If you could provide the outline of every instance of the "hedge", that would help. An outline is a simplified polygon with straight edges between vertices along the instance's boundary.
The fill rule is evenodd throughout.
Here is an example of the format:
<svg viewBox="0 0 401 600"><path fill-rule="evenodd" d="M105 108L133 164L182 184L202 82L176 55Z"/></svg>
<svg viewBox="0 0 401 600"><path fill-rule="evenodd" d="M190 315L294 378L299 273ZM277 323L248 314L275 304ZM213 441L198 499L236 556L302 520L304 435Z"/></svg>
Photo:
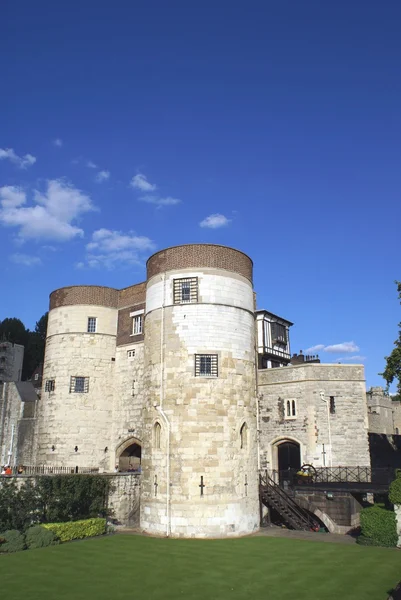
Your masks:
<svg viewBox="0 0 401 600"><path fill-rule="evenodd" d="M54 532L43 527L44 526L37 525L30 528L26 531L25 537L26 545L28 549L32 549L46 547L51 545L55 545L59 543Z"/></svg>
<svg viewBox="0 0 401 600"><path fill-rule="evenodd" d="M389 499L391 503L395 505L397 504L401 504L401 478L397 472L397 478L390 484L389 493Z"/></svg>
<svg viewBox="0 0 401 600"><path fill-rule="evenodd" d="M0 545L0 551L9 553L21 551L25 549L25 540L24 535L20 532L16 530L9 530L0 535L1 542Z"/></svg>
<svg viewBox="0 0 401 600"><path fill-rule="evenodd" d="M397 545L398 538L396 530L396 521L394 511L385 509L376 505L362 509L360 515L361 531L361 535L357 542L363 545L374 545L392 547Z"/></svg>
<svg viewBox="0 0 401 600"><path fill-rule="evenodd" d="M51 531L52 531L61 542L65 542L94 536L103 535L106 531L106 519L100 518L94 518L85 520L62 523L52 523L44 524L41 526Z"/></svg>

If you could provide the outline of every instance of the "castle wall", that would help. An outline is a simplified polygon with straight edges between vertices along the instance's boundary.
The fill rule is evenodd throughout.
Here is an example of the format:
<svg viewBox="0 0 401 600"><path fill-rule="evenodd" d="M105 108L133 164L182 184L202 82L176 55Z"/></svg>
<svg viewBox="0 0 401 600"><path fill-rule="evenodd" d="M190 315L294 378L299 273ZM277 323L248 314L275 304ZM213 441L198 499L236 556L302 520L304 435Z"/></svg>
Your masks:
<svg viewBox="0 0 401 600"><path fill-rule="evenodd" d="M308 463L318 466L362 466L370 464L367 432L368 425L363 365L306 364L258 371L259 408L260 416L260 453L262 469L278 470L278 443L287 440L298 442L301 448L301 463ZM296 400L297 413L295 418L285 419L286 401ZM330 395L334 398L335 412L332 414L328 411ZM322 391L326 402L321 398Z"/></svg>
<svg viewBox="0 0 401 600"><path fill-rule="evenodd" d="M115 382L113 409L113 428L112 432L113 446L113 455L111 467L118 463L118 458L121 451L121 446L131 439L141 443L143 435L142 416L144 401L144 342L138 342L116 347ZM135 351L134 357L127 354Z"/></svg>
<svg viewBox="0 0 401 600"><path fill-rule="evenodd" d="M383 388L378 386L379 387L373 387L366 393L366 397L368 409L369 431L373 433L392 435L396 433L396 428L397 426L401 432L401 415L399 409L398 411L399 402L393 402L390 396L386 394Z"/></svg>
<svg viewBox="0 0 401 600"><path fill-rule="evenodd" d="M110 454L104 449L112 447L112 418L116 351L117 309L109 306L110 298L114 298L113 291L108 288L98 288L98 297L92 298L97 289L90 285L89 291L83 286L73 289L75 301L81 302L76 289L81 290L83 301L89 297L99 302L106 293L106 306L85 304L55 306L49 313L42 392L38 413L38 446L36 460L37 464L50 465L54 464L69 466L109 468ZM71 390L71 377L89 377L87 393L77 393ZM87 333L88 317L97 317L96 333ZM46 380L55 380L55 391L46 391ZM60 305L62 293L57 290L56 296ZM71 302L71 294L67 293L67 298ZM56 303L51 298L51 306Z"/></svg>
<svg viewBox="0 0 401 600"><path fill-rule="evenodd" d="M142 461L141 529L155 533L197 537L239 535L257 529L259 518L257 468L255 374L253 295L252 285L243 275L213 268L192 268L154 274L148 282L146 308L144 443ZM174 305L172 294L174 278L198 276L199 292L197 303ZM195 377L195 354L218 354L218 377ZM248 428L245 447L241 448L240 429L245 422ZM161 441L158 449L154 429L156 421L161 425ZM205 487L201 495L201 476ZM157 407L161 407L169 425L161 413ZM193 255L189 257L192 264L196 261ZM174 261L170 260L168 267L173 267Z"/></svg>
<svg viewBox="0 0 401 600"><path fill-rule="evenodd" d="M21 404L20 397L15 384L10 382L0 385L0 466L7 464L14 466L16 462L18 426L18 421L21 415Z"/></svg>

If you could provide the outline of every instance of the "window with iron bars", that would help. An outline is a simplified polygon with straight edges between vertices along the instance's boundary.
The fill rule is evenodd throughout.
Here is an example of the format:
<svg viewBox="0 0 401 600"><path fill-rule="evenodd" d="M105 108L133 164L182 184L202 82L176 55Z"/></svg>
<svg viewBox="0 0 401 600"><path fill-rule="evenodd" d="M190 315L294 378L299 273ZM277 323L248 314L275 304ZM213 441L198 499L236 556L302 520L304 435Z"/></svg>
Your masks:
<svg viewBox="0 0 401 600"><path fill-rule="evenodd" d="M277 323L271 323L271 329L272 341L273 343L286 344L287 342L287 335L286 328L284 325Z"/></svg>
<svg viewBox="0 0 401 600"><path fill-rule="evenodd" d="M88 393L89 391L89 377L77 376L71 376L70 381L70 393Z"/></svg>
<svg viewBox="0 0 401 600"><path fill-rule="evenodd" d="M204 377L218 377L218 355L212 354L196 354L195 357L195 376Z"/></svg>
<svg viewBox="0 0 401 600"><path fill-rule="evenodd" d="M95 333L96 331L96 327L97 321L96 317L88 317L88 321L87 330L88 333Z"/></svg>
<svg viewBox="0 0 401 600"><path fill-rule="evenodd" d="M47 379L45 383L45 392L51 392L55 390L55 380L53 379Z"/></svg>
<svg viewBox="0 0 401 600"><path fill-rule="evenodd" d="M174 304L194 303L198 302L198 277L188 278L174 279L173 296L173 300Z"/></svg>

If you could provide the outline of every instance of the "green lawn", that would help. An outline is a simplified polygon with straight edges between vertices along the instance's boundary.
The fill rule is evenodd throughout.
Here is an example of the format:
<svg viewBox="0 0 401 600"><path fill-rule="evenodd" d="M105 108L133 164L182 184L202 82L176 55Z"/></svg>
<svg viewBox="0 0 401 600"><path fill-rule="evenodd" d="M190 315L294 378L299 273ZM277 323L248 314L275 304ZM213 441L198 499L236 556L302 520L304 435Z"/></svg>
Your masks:
<svg viewBox="0 0 401 600"><path fill-rule="evenodd" d="M386 600L389 591L401 578L401 553L397 550L306 541L260 537L226 540L174 540L125 535L124 534L0 556L0 598L7 600L128 600L132 599L149 600L226 600L264 599L329 600L347 599L358 600Z"/></svg>

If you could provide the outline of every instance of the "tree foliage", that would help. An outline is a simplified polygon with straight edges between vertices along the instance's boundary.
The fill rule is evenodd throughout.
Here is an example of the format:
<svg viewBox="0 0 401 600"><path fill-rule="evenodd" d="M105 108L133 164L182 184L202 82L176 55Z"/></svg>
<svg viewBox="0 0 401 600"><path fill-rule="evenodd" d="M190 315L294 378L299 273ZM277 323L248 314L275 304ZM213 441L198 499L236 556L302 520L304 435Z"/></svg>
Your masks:
<svg viewBox="0 0 401 600"><path fill-rule="evenodd" d="M0 322L0 341L3 340L11 342L15 344L20 344L24 346L24 358L22 374L22 379L25 380L29 379L36 368L44 361L44 357L46 334L47 329L48 313L46 312L36 323L34 331L27 329L21 320L17 318L7 318Z"/></svg>
<svg viewBox="0 0 401 600"><path fill-rule="evenodd" d="M394 345L395 347L389 356L385 357L386 363L385 370L381 373L387 384L387 390L394 381L397 381L397 394L401 396L401 323L398 324L399 330L397 341L395 339ZM398 296L401 304L401 282L395 281L397 286Z"/></svg>

